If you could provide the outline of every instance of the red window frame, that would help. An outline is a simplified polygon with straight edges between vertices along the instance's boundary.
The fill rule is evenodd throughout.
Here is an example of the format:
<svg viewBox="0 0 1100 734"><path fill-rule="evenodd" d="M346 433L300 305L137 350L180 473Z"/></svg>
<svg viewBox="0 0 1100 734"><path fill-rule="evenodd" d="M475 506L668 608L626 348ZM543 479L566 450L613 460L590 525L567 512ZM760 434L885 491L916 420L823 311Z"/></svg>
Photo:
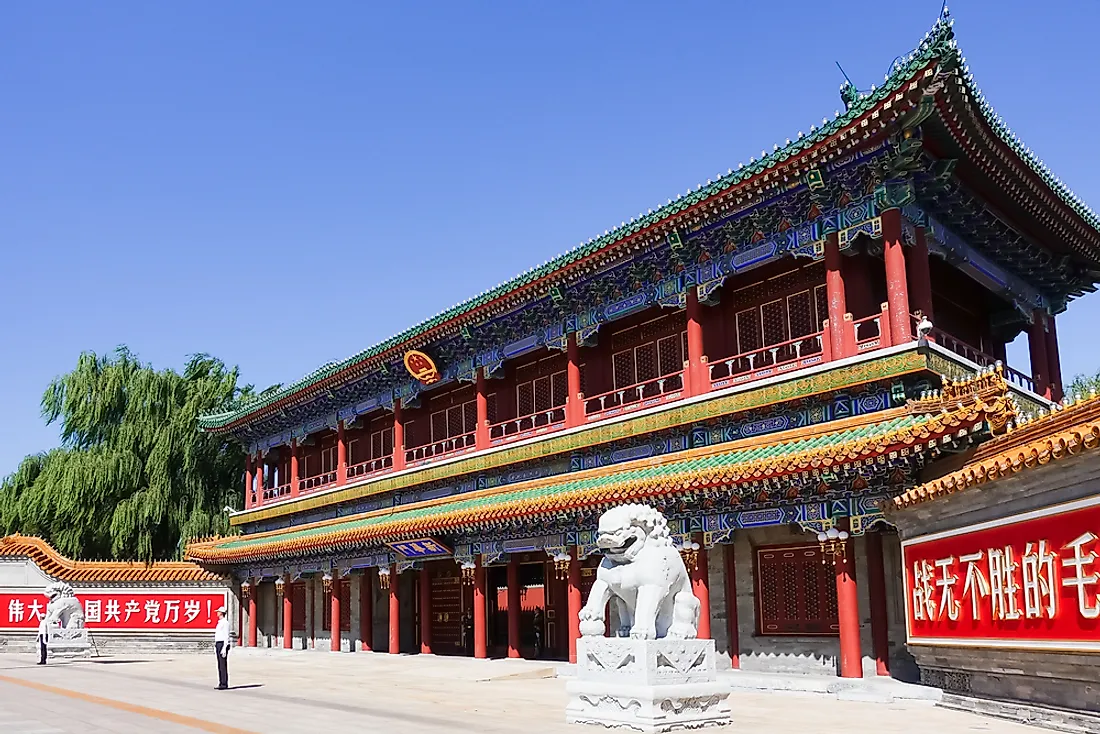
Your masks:
<svg viewBox="0 0 1100 734"><path fill-rule="evenodd" d="M822 562L823 558L819 544L788 544L755 547L753 555L756 634L762 636L836 637L839 633L834 565Z"/></svg>
<svg viewBox="0 0 1100 734"><path fill-rule="evenodd" d="M517 417L525 417L533 414L547 412L565 405L567 398L567 383L566 370L560 370L519 382L515 385L516 397L516 411Z"/></svg>
<svg viewBox="0 0 1100 734"><path fill-rule="evenodd" d="M332 446L321 449L321 474L324 474L336 471L337 467L337 446Z"/></svg>
<svg viewBox="0 0 1100 734"><path fill-rule="evenodd" d="M291 625L293 630L305 630L306 626L306 584L303 582L292 582L287 593L290 593L291 603Z"/></svg>

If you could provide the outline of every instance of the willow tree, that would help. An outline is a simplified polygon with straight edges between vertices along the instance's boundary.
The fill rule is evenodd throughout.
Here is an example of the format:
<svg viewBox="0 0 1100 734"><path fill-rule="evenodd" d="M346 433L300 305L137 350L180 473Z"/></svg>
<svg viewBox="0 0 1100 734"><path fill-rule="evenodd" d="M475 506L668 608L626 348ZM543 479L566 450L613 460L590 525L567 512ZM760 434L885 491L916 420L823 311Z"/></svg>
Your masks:
<svg viewBox="0 0 1100 734"><path fill-rule="evenodd" d="M237 386L238 371L207 355L191 356L181 374L171 370L157 371L123 347L108 355L81 354L74 370L52 381L41 400L43 418L60 427L61 447L46 453L29 456L0 485L0 531L41 535L67 556L151 559L178 558L187 539L227 530L225 508L239 493L244 462L244 450L219 437L197 432L197 416L229 409L251 391Z"/></svg>

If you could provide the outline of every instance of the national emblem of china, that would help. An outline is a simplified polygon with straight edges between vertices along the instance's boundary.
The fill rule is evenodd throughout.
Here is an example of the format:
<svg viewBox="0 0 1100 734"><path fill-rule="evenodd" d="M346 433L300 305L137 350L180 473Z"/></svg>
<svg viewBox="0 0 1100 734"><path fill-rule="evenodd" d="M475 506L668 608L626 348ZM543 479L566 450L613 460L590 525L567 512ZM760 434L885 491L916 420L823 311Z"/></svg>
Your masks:
<svg viewBox="0 0 1100 734"><path fill-rule="evenodd" d="M421 383L425 385L429 385L439 381L441 376L433 360L426 354L420 351L415 350L411 350L404 355L404 363L408 372Z"/></svg>

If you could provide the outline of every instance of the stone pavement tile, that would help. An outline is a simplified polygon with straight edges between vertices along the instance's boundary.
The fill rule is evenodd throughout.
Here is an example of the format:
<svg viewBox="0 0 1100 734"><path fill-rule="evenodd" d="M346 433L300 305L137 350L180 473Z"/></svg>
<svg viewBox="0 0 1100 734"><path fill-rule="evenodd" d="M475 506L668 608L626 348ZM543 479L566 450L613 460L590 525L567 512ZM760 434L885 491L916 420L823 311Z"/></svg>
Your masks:
<svg viewBox="0 0 1100 734"><path fill-rule="evenodd" d="M0 732L7 734L68 734L78 732L82 734L148 734L153 731L166 734L193 733L194 729L108 707L55 694L43 692L0 681Z"/></svg>
<svg viewBox="0 0 1100 734"><path fill-rule="evenodd" d="M547 677L551 666L534 662L488 661L428 656L237 650L230 654L230 684L236 688L225 693L211 690L216 679L214 655L158 655L79 662L35 668L28 656L0 655L0 675L15 675L95 695L201 718L242 729L271 734L361 730L382 731L392 734L581 734L594 728L564 724L565 680ZM735 725L727 730L792 734L843 729L848 734L908 734L986 732L993 734L1035 734L1041 730L1014 723L936 707L924 702L873 703L841 701L826 696L737 691L730 696ZM19 657L26 658L23 667L13 665Z"/></svg>

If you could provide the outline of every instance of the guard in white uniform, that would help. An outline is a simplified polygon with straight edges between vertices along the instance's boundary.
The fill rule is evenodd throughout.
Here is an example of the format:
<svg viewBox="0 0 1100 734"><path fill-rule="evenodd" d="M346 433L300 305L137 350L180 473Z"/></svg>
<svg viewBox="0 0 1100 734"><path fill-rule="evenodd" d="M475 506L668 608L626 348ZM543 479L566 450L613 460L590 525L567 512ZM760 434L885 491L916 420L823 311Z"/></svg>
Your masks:
<svg viewBox="0 0 1100 734"><path fill-rule="evenodd" d="M47 660L48 624L44 616L40 621L38 629L37 640L39 655L38 665L45 665Z"/></svg>
<svg viewBox="0 0 1100 734"><path fill-rule="evenodd" d="M230 627L227 617L227 609L223 606L217 610L218 620L215 630L214 637L219 680L217 690L226 690L228 686L228 676L227 661L230 645Z"/></svg>

